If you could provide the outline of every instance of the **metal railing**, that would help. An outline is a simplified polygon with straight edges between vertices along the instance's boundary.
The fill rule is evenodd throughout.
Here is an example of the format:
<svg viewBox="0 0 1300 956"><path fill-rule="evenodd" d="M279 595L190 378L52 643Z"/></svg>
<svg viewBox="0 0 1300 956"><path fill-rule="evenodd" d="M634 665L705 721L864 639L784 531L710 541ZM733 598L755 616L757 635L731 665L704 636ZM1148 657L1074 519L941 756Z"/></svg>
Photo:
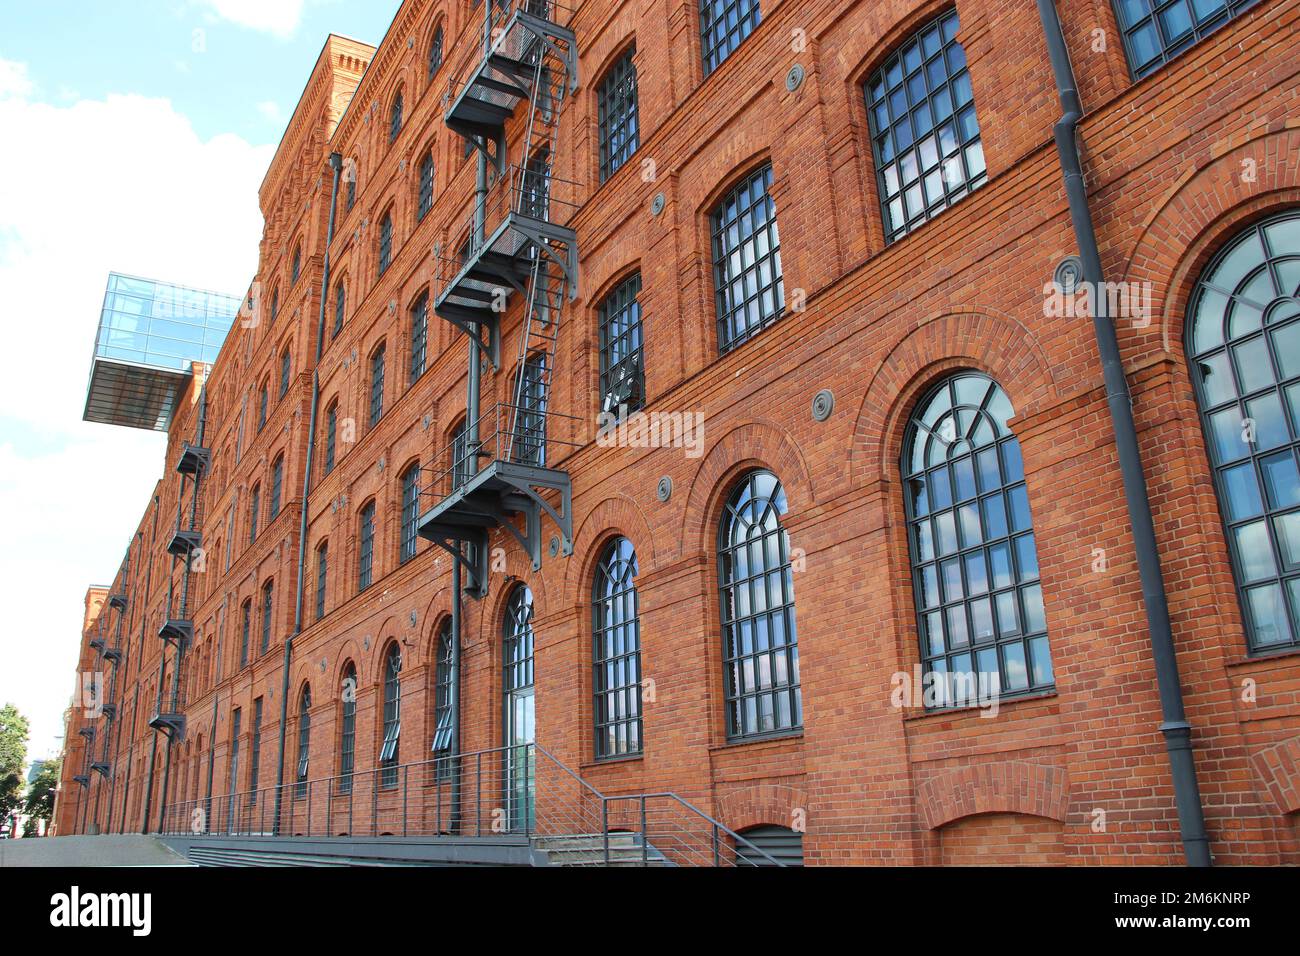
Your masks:
<svg viewBox="0 0 1300 956"><path fill-rule="evenodd" d="M490 406L477 418L479 441L471 444L459 438L433 450L426 460L430 463L421 469L419 512L424 513L445 499L477 474L483 466L495 461L538 467L552 467L580 445L582 419L570 415L502 402Z"/></svg>
<svg viewBox="0 0 1300 956"><path fill-rule="evenodd" d="M762 850L673 792L605 796L539 745L525 744L366 769L347 774L284 782L276 818L275 786L171 803L164 813L163 834L192 837L450 837L465 838L514 837L527 840L551 862L580 866L621 865L720 866L749 865L755 859L781 865Z"/></svg>

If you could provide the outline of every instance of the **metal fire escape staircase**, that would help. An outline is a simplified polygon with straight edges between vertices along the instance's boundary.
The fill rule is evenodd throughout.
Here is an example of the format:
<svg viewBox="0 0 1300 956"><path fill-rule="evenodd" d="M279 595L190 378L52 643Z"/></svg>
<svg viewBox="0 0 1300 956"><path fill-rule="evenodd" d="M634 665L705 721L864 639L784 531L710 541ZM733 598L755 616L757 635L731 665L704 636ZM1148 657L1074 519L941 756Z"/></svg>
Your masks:
<svg viewBox="0 0 1300 956"><path fill-rule="evenodd" d="M201 557L202 536L201 493L203 479L210 464L211 452L203 443L206 424L206 385L200 393L200 408L194 443L184 442L176 467L180 477L175 526L166 550L173 556L173 567L168 589L167 614L158 636L174 650L170 692L162 686L157 708L148 725L174 741L183 737L185 726L184 702L181 698L183 677L182 667L194 633L189 604L196 559ZM177 565L182 570L179 596L175 595Z"/></svg>
<svg viewBox="0 0 1300 956"><path fill-rule="evenodd" d="M500 369L501 320L513 298L523 302L512 402L496 405L469 424L477 440L452 442L424 472L418 534L445 549L465 569L467 594L482 597L487 589L487 533L494 528L506 528L530 557L535 570L541 567L543 512L558 525L563 554L572 552L571 483L567 472L547 466L547 423L558 418L547 409L561 317L566 303L578 294L576 232L553 217L553 173L562 104L577 85L577 46L573 31L557 22L570 14L549 0L510 0L490 4L489 42L460 85L453 88L444 122L485 154L496 179L478 202L459 257L445 266L446 276L433 302L436 313L468 336L483 360ZM527 102L520 163L506 165L506 123Z"/></svg>
<svg viewBox="0 0 1300 956"><path fill-rule="evenodd" d="M114 627L113 647L107 647L101 639L99 650L100 656L112 665L107 693L100 709L101 714L105 719L105 730L99 759L90 763L90 770L107 779L110 772L109 751L112 728L117 716L118 671L123 660L122 645L122 632L127 604L125 588L130 566L130 555L129 550L118 576L124 590L116 593L109 600L109 608L117 612Z"/></svg>

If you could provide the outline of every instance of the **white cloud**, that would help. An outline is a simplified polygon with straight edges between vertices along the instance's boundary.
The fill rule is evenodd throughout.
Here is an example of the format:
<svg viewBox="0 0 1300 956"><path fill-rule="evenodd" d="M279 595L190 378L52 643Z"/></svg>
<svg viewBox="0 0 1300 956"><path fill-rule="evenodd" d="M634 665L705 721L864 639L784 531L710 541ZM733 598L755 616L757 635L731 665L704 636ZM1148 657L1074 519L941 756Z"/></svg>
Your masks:
<svg viewBox="0 0 1300 956"><path fill-rule="evenodd" d="M262 222L255 195L273 151L227 134L204 142L167 100L117 95L58 106L35 99L23 64L0 60L0 123L8 144L0 152L0 289L5 290L0 321L0 537L0 603L7 611L0 635L0 703L12 700L32 721L32 755L40 757L53 748L72 688L85 588L111 581L163 467L163 436L81 422L90 360L107 274L113 270L243 294L254 272Z"/></svg>
<svg viewBox="0 0 1300 956"><path fill-rule="evenodd" d="M291 36L301 23L305 0L202 0L219 19L226 20L246 28L269 33L283 38Z"/></svg>
<svg viewBox="0 0 1300 956"><path fill-rule="evenodd" d="M266 120L273 123L279 122L283 119L279 106L276 102L268 100L257 103L256 108L257 112Z"/></svg>

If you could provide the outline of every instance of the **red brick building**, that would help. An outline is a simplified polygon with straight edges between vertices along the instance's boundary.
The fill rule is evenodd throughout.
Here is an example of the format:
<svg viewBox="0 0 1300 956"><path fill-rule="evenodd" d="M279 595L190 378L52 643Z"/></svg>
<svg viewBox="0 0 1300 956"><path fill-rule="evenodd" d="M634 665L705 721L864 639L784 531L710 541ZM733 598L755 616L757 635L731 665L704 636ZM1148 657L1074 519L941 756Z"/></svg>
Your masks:
<svg viewBox="0 0 1300 956"><path fill-rule="evenodd" d="M101 615L118 664L85 645L81 670L108 673L110 714L74 710L57 830L316 835L457 832L447 802L505 792L503 832L591 833L592 792L610 830L638 831L639 794L676 793L680 832L718 824L811 864L1182 863L1184 856L1134 539L1093 325L1051 286L1059 263L1078 252L1052 129L1062 112L1038 10L1009 0L494 5L492 56L484 60L482 3L408 0L378 48L330 36L260 191L266 227L249 307L212 368L198 368L171 425L167 463ZM1300 584L1289 554L1300 419L1287 417L1300 349L1285 323L1300 310L1300 104L1295 73L1300 0L1164 4L1086 0L1058 6L1084 112L1078 136L1104 273L1122 296L1114 321L1132 401L1209 843L1217 863L1300 861ZM977 701L926 680L933 673L985 675ZM98 770L77 755L82 726L111 742ZM467 397L477 386L483 420L465 444ZM455 622L452 554L436 536L466 554ZM521 764L498 749L535 737ZM647 839L670 858L669 838L647 827Z"/></svg>

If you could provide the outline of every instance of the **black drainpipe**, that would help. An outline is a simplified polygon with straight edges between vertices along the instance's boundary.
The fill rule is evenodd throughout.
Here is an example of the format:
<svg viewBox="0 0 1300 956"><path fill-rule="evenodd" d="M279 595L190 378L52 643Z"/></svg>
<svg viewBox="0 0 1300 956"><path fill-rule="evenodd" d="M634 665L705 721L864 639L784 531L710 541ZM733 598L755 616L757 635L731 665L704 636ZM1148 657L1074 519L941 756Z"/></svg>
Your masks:
<svg viewBox="0 0 1300 956"><path fill-rule="evenodd" d="M1212 864L1191 744L1191 726L1186 717L1164 583L1159 560L1147 485L1141 462L1130 396L1115 330L1109 315L1102 268L1077 144L1077 127L1083 113L1054 0L1037 0L1063 114L1053 129L1086 286L1091 292L1094 329L1101 360L1139 571L1162 712L1160 730L1165 737L1186 864L1203 868Z"/></svg>
<svg viewBox="0 0 1300 956"><path fill-rule="evenodd" d="M293 630L285 642L282 679L273 835L279 836L281 827L282 791L285 761L287 709L293 641L302 629L302 612L305 582L309 504L319 399L319 366L323 350L330 279L330 249L334 234L337 206L337 196L342 167L342 155L334 151L329 157L329 164L333 172L330 207L324 256L316 354L313 375L308 442L305 463L300 524L299 548Z"/></svg>
<svg viewBox="0 0 1300 956"><path fill-rule="evenodd" d="M141 832L147 834L149 830L149 818L151 813L154 781L157 756L157 736L156 731L151 738L144 808ZM151 577L153 561L152 540L156 540L156 533L160 508L160 496L155 495L154 504L154 526L149 559L149 571L147 575L146 592L151 598ZM166 656L164 647L160 657L157 705L160 712L164 688L163 684L165 676ZM148 625L147 620L142 622L141 641L141 657L144 653L144 636ZM170 583L167 612L170 613Z"/></svg>

